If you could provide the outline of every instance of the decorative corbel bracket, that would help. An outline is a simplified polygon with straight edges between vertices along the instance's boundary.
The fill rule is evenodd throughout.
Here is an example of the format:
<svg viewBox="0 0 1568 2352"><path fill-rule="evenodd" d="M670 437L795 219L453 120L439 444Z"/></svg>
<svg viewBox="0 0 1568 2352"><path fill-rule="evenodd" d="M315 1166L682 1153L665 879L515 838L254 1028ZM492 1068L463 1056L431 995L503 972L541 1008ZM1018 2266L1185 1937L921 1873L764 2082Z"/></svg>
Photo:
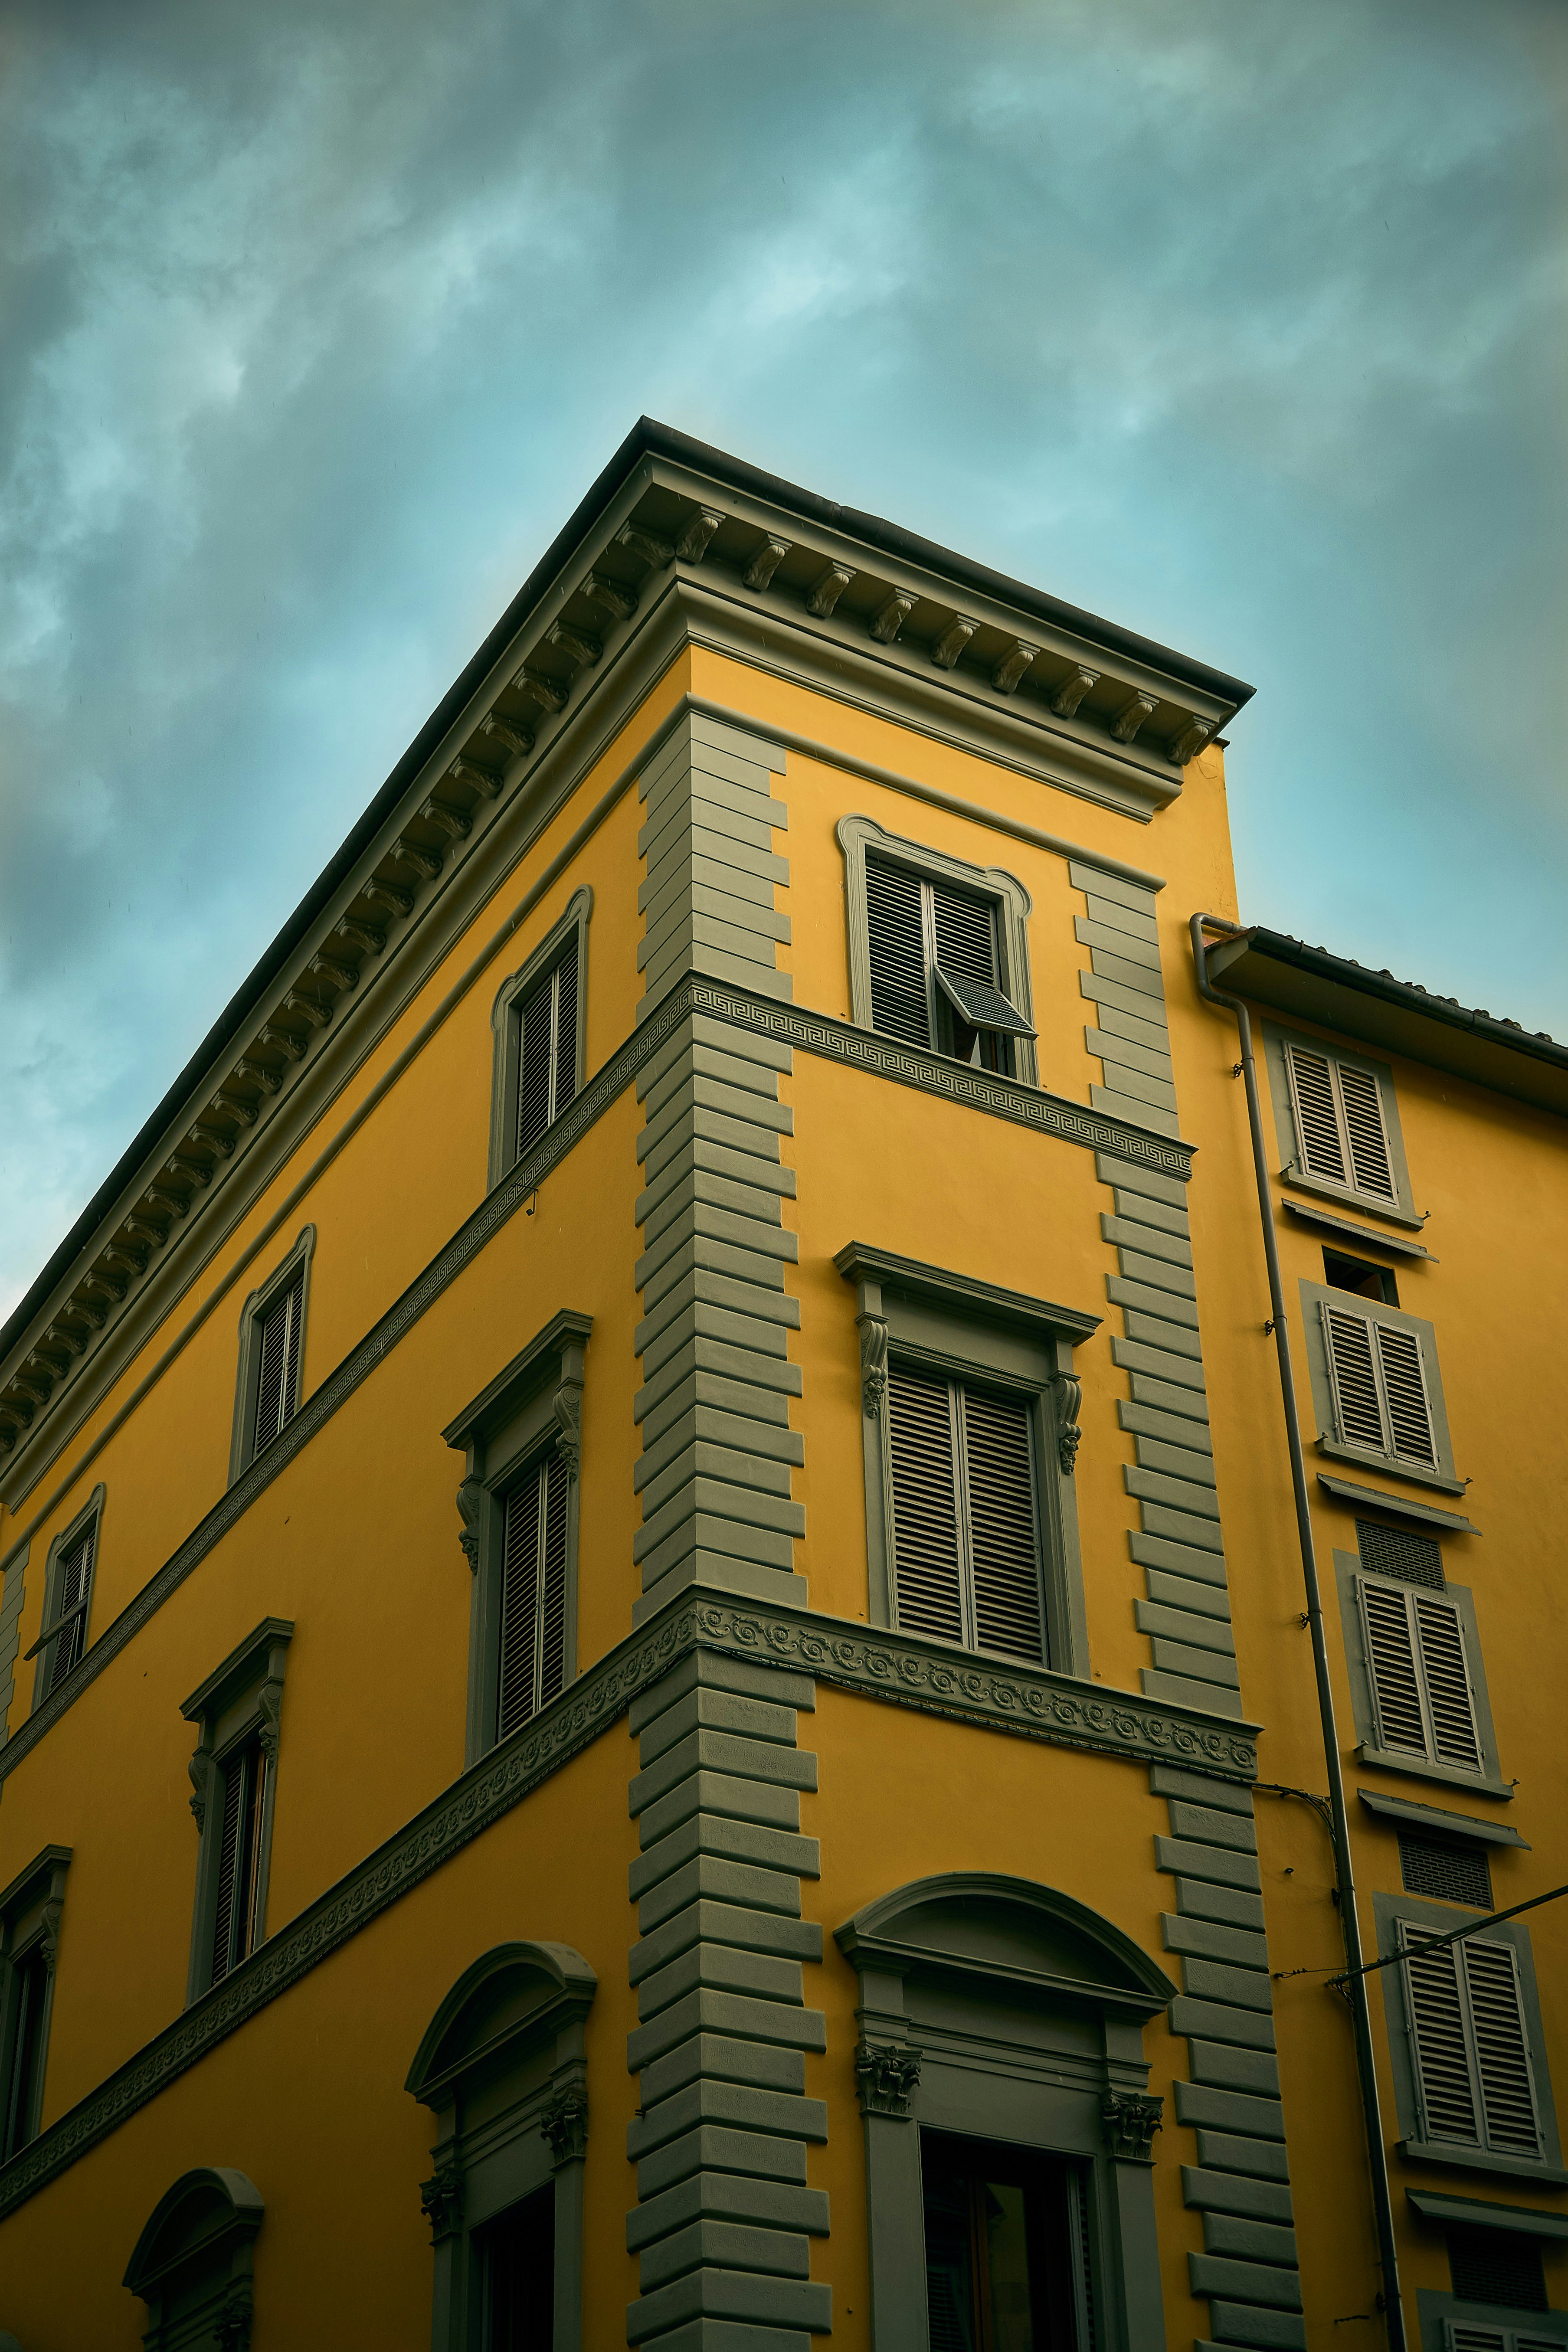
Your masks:
<svg viewBox="0 0 1568 2352"><path fill-rule="evenodd" d="M1163 2126L1163 2098L1152 2095L1109 2091L1101 2101L1101 2118L1107 2147L1117 2160L1152 2163L1152 2137Z"/></svg>
<svg viewBox="0 0 1568 2352"><path fill-rule="evenodd" d="M430 2225L432 2245L460 2233L463 2216L463 2176L456 2161L449 2158L439 2161L432 2177L420 2184L421 2210Z"/></svg>
<svg viewBox="0 0 1568 2352"><path fill-rule="evenodd" d="M545 2104L541 2116L540 2131L551 2148L553 2168L558 2169L569 2162L584 2159L587 2147L588 2106L585 2080L580 2074L553 2090Z"/></svg>
<svg viewBox="0 0 1568 2352"><path fill-rule="evenodd" d="M469 1474L463 1479L457 1492L457 1505L464 1525L458 1541L472 1573L478 1570L480 1547L479 1528L485 1491L480 1481Z"/></svg>
<svg viewBox="0 0 1568 2352"><path fill-rule="evenodd" d="M863 1409L867 1417L875 1420L880 1416L886 1394L888 1376L889 1326L879 1314L863 1312L857 1317L857 1327L860 1335L860 1361Z"/></svg>
<svg viewBox="0 0 1568 2352"><path fill-rule="evenodd" d="M1070 1476L1074 1474L1078 1451L1082 1433L1079 1423L1082 1395L1082 1381L1074 1373L1059 1370L1051 1381L1056 1402L1058 1458L1063 1474Z"/></svg>
<svg viewBox="0 0 1568 2352"><path fill-rule="evenodd" d="M921 2078L923 2053L917 2048L863 2038L856 2049L856 2074L862 2116L879 2115L909 2120L912 2098Z"/></svg>

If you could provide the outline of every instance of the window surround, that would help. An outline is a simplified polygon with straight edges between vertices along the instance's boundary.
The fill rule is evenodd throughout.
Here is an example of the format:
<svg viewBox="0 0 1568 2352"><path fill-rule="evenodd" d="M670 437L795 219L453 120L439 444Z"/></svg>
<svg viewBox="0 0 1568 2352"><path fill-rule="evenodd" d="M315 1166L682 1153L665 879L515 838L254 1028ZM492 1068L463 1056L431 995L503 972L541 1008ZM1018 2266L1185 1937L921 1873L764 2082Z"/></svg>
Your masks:
<svg viewBox="0 0 1568 2352"><path fill-rule="evenodd" d="M1463 2302L1447 2291L1420 2288L1416 2293L1419 2329L1419 2352L1451 2352L1450 2326L1465 2330L1468 2342L1476 2339L1468 2331L1484 2330L1494 2338L1501 2352L1526 2352L1526 2348L1544 2344L1568 2346L1568 2313L1561 2310L1520 2312L1506 2307Z"/></svg>
<svg viewBox="0 0 1568 2352"><path fill-rule="evenodd" d="M45 1974L45 2000L35 2044L36 2055L27 2113L19 2119L17 2151L37 2135L46 2076L59 1928L72 1847L48 1843L0 1893L0 2087L10 2084L18 2020L17 1969L36 1953L41 1955ZM0 2112L0 2131L8 2119Z"/></svg>
<svg viewBox="0 0 1568 2352"><path fill-rule="evenodd" d="M1265 1020L1262 1027L1277 1142L1280 1154L1279 1179L1293 1189L1342 1202L1419 1233L1426 1221L1415 1211L1400 1125L1394 1072L1391 1065L1346 1047L1331 1037L1288 1028ZM1393 1202L1310 1173L1300 1164L1296 1118L1284 1049L1288 1042L1361 1071L1377 1082L1396 1197Z"/></svg>
<svg viewBox="0 0 1568 2352"><path fill-rule="evenodd" d="M405 2088L437 2117L433 2176L421 2185L421 2204L431 2228L435 2272L432 2341L437 2352L466 2352L478 2340L472 2237L502 2212L553 2180L555 2241L553 2352L582 2352L583 2189L588 2117L584 2024L597 1989L595 1970L574 1948L555 1942L509 1942L487 1950L464 1971L440 2003L417 2049ZM482 2094L479 2120L469 2126L469 2100ZM503 2084L513 2095L501 2105Z"/></svg>
<svg viewBox="0 0 1568 2352"><path fill-rule="evenodd" d="M836 834L845 858L847 944L852 1024L873 1032L866 872L867 850L926 879L949 883L995 902L999 913L998 938L1001 991L1026 1023L1034 1024L1026 925L1034 905L1029 892L1015 876L1001 867L982 867L889 833L870 818L853 814L839 820ZM1020 1034L1012 1038L1016 1082L1034 1087L1039 1087L1036 1038Z"/></svg>
<svg viewBox="0 0 1568 2352"><path fill-rule="evenodd" d="M1165 2352L1151 2153L1162 2102L1148 2095L1143 2027L1164 2011L1178 1989L1122 1930L1069 1896L1035 1882L984 1873L958 1873L916 1881L867 1906L836 1931L837 1946L858 1976L857 2072L865 2133L873 2352L908 2352L928 2341L920 2127L1077 2158L1088 2175L1089 2254L1096 2294L1096 2340L1132 2352ZM1085 2013L1093 2020L1093 2042L1085 2042Z"/></svg>
<svg viewBox="0 0 1568 2352"><path fill-rule="evenodd" d="M253 2247L266 2213L262 2199L247 2176L229 2167L194 2168L176 2180L159 2201L142 2231L124 2274L123 2284L148 2305L149 2325L142 2341L149 2352L163 2352L204 2342L223 2344L226 2352L248 2352L253 2321ZM204 2318L209 2323L205 2336L192 2326Z"/></svg>
<svg viewBox="0 0 1568 2352"><path fill-rule="evenodd" d="M300 1318L300 1334L296 1390L287 1418L293 1416L304 1393L305 1345L308 1336L311 1263L317 1238L317 1228L310 1223L302 1229L290 1250L263 1284L247 1297L240 1313L236 1399L228 1479L231 1486L256 1456L254 1428L260 1366L259 1331L268 1310L302 1265Z"/></svg>
<svg viewBox="0 0 1568 2352"><path fill-rule="evenodd" d="M1300 1285L1304 1344L1318 1427L1316 1448L1322 1454L1463 1497L1469 1482L1457 1477L1433 1323L1390 1306L1360 1298L1325 1284L1301 1279ZM1338 1311L1410 1333L1420 1345L1436 1463L1435 1470L1405 1458L1342 1442L1333 1434L1335 1424L1333 1399L1320 1311L1324 1301Z"/></svg>
<svg viewBox="0 0 1568 2352"><path fill-rule="evenodd" d="M521 996L558 961L574 934L577 948L576 1019L574 1098L584 1086L588 959L588 929L593 908L593 890L585 885L575 891L561 916L521 967L501 983L492 1007L493 1052L491 1111L487 1190L492 1190L516 1163L517 1102L520 1034L514 1009Z"/></svg>
<svg viewBox="0 0 1568 2352"><path fill-rule="evenodd" d="M594 1318L577 1310L561 1310L442 1432L445 1444L466 1452L466 1471L456 1497L464 1529L458 1539L473 1576L465 1765L471 1765L494 1745L504 1555L504 1493L542 1453L551 1449L568 1476L563 1690L576 1679L578 1533L584 1357Z"/></svg>
<svg viewBox="0 0 1568 2352"><path fill-rule="evenodd" d="M1398 2151L1407 2160L1484 2172L1552 2187L1568 2186L1568 2170L1564 2170L1547 2064L1546 2047L1528 1927L1517 1920L1484 1926L1485 1939L1510 1944L1516 1955L1523 2015L1541 2123L1543 2154L1540 2161L1454 2143L1421 2140L1403 1968L1395 1964L1380 1971L1399 2130ZM1436 1935L1478 1926L1475 1912L1420 1895L1379 1894L1373 1897L1378 1955L1384 1958L1401 1951L1397 1925L1402 1920Z"/></svg>
<svg viewBox="0 0 1568 2352"><path fill-rule="evenodd" d="M42 1628L39 1637L24 1655L23 1663L36 1659L33 1707L37 1711L50 1695L49 1681L57 1633L58 1568L61 1554L68 1549L96 1516L98 1523L91 1570L79 1610L83 1637L78 1667L87 1653L100 1557L106 1487L101 1482L94 1487L86 1504L50 1542L45 1563Z"/></svg>
<svg viewBox="0 0 1568 2352"><path fill-rule="evenodd" d="M1027 1399L1031 1408L1048 1664L1052 1671L1082 1677L1090 1672L1074 1481L1080 1384L1073 1368L1073 1349L1098 1329L1100 1318L857 1243L850 1243L833 1261L843 1277L857 1286L857 1327L859 1331L869 1623L892 1627L891 1476L886 1393L889 1354L953 1378L967 1378Z"/></svg>
<svg viewBox="0 0 1568 2352"><path fill-rule="evenodd" d="M198 1743L187 1765L193 1790L189 1804L200 1836L186 1997L187 2006L210 1989L216 1907L223 1777L226 1764L254 1738L268 1761L261 1796L253 1905L257 1928L253 1951L264 1941L276 1787L280 1706L289 1648L294 1630L292 1621L265 1618L181 1706L182 1717L199 1726Z"/></svg>
<svg viewBox="0 0 1568 2352"><path fill-rule="evenodd" d="M1456 1606L1462 1628L1483 1769L1480 1774L1378 1746L1370 1669L1366 1659L1358 1584L1365 1580L1403 1595L1411 1589L1396 1580L1368 1574L1358 1555L1335 1549L1334 1559L1355 1728L1360 1744L1354 1752L1360 1764L1444 1783L1473 1792L1511 1801L1514 1788L1501 1775L1495 1728L1488 1695L1472 1591L1446 1580L1444 1597Z"/></svg>

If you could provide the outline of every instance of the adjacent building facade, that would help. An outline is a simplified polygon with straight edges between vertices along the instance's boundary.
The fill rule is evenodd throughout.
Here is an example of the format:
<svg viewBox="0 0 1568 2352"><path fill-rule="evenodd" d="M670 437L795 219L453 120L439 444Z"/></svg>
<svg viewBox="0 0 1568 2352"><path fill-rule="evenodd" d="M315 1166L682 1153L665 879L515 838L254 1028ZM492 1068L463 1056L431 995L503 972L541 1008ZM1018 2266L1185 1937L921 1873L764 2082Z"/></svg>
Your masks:
<svg viewBox="0 0 1568 2352"><path fill-rule="evenodd" d="M645 422L616 457L0 1337L0 2325L26 2352L247 2344L723 2352L1152 2352L1163 2345L1509 2352L1568 2342L1568 2200L1552 2084L1568 2079L1561 1907L1436 1943L1568 1877L1559 1803L1566 1052L1237 919L1221 753L1240 682ZM1335 1840L1233 999L1247 1005L1349 1835ZM1354 1871L1373 2088L1359 2084L1337 1884Z"/></svg>

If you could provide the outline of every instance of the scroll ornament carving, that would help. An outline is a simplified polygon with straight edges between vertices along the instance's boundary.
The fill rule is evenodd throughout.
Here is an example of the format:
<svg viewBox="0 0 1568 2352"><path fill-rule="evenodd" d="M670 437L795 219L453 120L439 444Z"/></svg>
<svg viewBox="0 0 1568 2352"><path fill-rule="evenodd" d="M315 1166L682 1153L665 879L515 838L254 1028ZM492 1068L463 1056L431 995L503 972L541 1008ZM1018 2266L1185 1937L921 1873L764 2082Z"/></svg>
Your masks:
<svg viewBox="0 0 1568 2352"><path fill-rule="evenodd" d="M187 1770L194 1788L189 1802L198 1831L205 1825L205 1810L213 1766L212 1757L205 1749L199 1748L190 1757Z"/></svg>
<svg viewBox="0 0 1568 2352"><path fill-rule="evenodd" d="M458 1540L471 1571L478 1572L479 1549L479 1525L485 1492L479 1481L466 1476L457 1491L458 1508L464 1523Z"/></svg>
<svg viewBox="0 0 1568 2352"><path fill-rule="evenodd" d="M1195 718L1189 721L1172 740L1167 749L1167 756L1173 764L1180 766L1196 758L1208 743L1215 732L1214 726L1210 722Z"/></svg>
<svg viewBox="0 0 1568 2352"><path fill-rule="evenodd" d="M867 1313L856 1318L860 1336L861 1379L864 1411L868 1418L876 1419L879 1415L887 1391L888 1370L889 1327L881 1318Z"/></svg>
<svg viewBox="0 0 1568 2352"><path fill-rule="evenodd" d="M1133 692L1117 713L1111 728L1112 738L1119 742L1129 743L1133 740L1144 722L1153 713L1158 698L1140 692Z"/></svg>
<svg viewBox="0 0 1568 2352"><path fill-rule="evenodd" d="M1075 714L1083 698L1098 681L1100 673L1082 665L1077 665L1068 678L1050 698L1051 708L1058 715L1069 718Z"/></svg>
<svg viewBox="0 0 1568 2352"><path fill-rule="evenodd" d="M1058 1373L1053 1382L1057 1403L1058 1455L1063 1475L1072 1475L1075 1470L1077 1454L1082 1433L1079 1422L1082 1394L1081 1381L1074 1374Z"/></svg>
<svg viewBox="0 0 1568 2352"><path fill-rule="evenodd" d="M43 1930L39 1945L47 1976L53 1979L58 1956L58 1932L63 1908L63 1900L52 1895L42 1906Z"/></svg>
<svg viewBox="0 0 1568 2352"><path fill-rule="evenodd" d="M584 2158L586 2154L588 2107L585 2087L578 2083L554 2093L543 2107L540 2127L541 2135L550 2146L554 2167Z"/></svg>
<svg viewBox="0 0 1568 2352"><path fill-rule="evenodd" d="M258 1734L258 1744L270 1763L275 1763L278 1756L281 1696L281 1684L270 1679L261 1684L258 1696L262 1720Z"/></svg>
<svg viewBox="0 0 1568 2352"><path fill-rule="evenodd" d="M716 510L700 507L689 521L676 545L676 553L682 561L694 563L702 560L712 539L723 520L722 515Z"/></svg>
<svg viewBox="0 0 1568 2352"><path fill-rule="evenodd" d="M433 2245L457 2234L461 2229L463 2208L463 2184L461 2172L456 2163L448 2159L438 2164L433 2176L420 2185L421 2210L430 2223Z"/></svg>
<svg viewBox="0 0 1568 2352"><path fill-rule="evenodd" d="M918 2049L898 2044L876 2042L863 2037L856 2051L856 2068L861 2112L909 2118L912 2095L920 2082L923 2053Z"/></svg>
<svg viewBox="0 0 1568 2352"><path fill-rule="evenodd" d="M557 1425L554 1454L571 1480L576 1480L580 1474L581 1454L581 1410L582 1388L580 1383L564 1383L553 1393L552 1407Z"/></svg>
<svg viewBox="0 0 1568 2352"><path fill-rule="evenodd" d="M1148 2095L1109 2091L1101 2101L1101 2116L1107 2147L1117 2159L1152 2162L1153 2135L1162 2128L1163 2098Z"/></svg>
<svg viewBox="0 0 1568 2352"><path fill-rule="evenodd" d="M247 2352L251 2343L254 2313L252 2289L247 2282L241 2282L232 2286L219 2311L213 2332L221 2352Z"/></svg>

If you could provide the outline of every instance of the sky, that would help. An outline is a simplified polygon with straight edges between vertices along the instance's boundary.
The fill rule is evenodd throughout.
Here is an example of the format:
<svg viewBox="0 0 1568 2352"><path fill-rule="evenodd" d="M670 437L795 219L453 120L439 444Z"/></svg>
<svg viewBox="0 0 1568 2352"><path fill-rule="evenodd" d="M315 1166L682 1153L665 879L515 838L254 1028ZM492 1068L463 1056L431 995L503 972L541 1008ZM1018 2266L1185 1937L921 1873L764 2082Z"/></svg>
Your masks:
<svg viewBox="0 0 1568 2352"><path fill-rule="evenodd" d="M1226 769L1243 916L1568 1038L1567 741L1568 9L1547 0L0 0L0 1315L16 1302L638 415L644 412L831 498L873 511L1256 684Z"/></svg>

